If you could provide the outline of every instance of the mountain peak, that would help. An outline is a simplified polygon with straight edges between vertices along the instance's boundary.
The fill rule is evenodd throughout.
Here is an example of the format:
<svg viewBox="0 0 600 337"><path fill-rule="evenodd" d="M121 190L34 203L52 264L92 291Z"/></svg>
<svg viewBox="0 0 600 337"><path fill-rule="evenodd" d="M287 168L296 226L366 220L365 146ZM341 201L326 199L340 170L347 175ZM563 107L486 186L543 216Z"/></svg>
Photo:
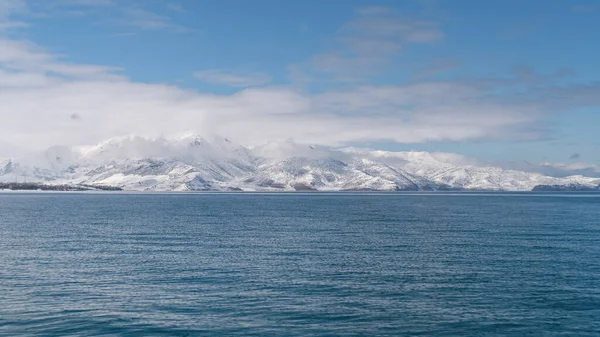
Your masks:
<svg viewBox="0 0 600 337"><path fill-rule="evenodd" d="M598 186L600 179L578 176L554 178L538 174L477 165L464 156L448 153L410 152L395 152L350 148L338 150L316 145L297 143L293 141L273 142L249 149L237 144L228 137L216 136L207 137L194 132L169 138L161 137L156 138L135 136L116 137L93 146L79 148L53 147L26 160L4 162L0 171L0 180L14 180L14 170L27 174L29 179L61 184L101 184L136 190L229 190L234 189L257 190L420 190L455 189L498 190L529 190L538 185L561 185L578 184L584 186Z"/></svg>
<svg viewBox="0 0 600 337"><path fill-rule="evenodd" d="M176 143L179 143L188 145L189 146L201 146L206 145L207 142L205 138L198 134L192 133L188 133L171 139Z"/></svg>

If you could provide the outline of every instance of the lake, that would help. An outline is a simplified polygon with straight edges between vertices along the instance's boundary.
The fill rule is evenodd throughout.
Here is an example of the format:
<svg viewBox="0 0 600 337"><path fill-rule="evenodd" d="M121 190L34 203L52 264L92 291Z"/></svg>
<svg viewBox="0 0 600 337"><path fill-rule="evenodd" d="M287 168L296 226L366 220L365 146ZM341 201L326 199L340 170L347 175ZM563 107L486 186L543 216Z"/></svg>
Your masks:
<svg viewBox="0 0 600 337"><path fill-rule="evenodd" d="M304 336L357 335L464 336L598 336L600 332L600 194L468 193L299 193L249 194L0 193L0 336L194 336L209 335Z"/></svg>

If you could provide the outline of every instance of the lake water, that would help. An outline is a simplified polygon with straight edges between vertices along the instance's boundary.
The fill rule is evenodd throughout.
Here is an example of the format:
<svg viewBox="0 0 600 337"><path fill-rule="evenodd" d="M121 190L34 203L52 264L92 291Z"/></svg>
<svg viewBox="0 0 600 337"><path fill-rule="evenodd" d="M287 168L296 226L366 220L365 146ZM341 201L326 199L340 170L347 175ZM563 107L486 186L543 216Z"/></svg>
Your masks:
<svg viewBox="0 0 600 337"><path fill-rule="evenodd" d="M473 336L600 336L600 195L574 194L114 194L30 194L0 193L0 336L188 336L211 335L302 336L348 335Z"/></svg>

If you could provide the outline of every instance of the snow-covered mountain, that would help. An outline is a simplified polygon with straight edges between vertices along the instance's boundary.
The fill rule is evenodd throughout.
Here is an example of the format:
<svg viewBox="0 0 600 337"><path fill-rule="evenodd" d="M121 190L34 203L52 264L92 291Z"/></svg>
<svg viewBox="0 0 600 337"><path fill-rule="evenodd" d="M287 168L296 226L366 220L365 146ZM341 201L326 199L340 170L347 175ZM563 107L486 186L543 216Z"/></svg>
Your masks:
<svg viewBox="0 0 600 337"><path fill-rule="evenodd" d="M555 178L533 173L479 166L458 155L445 153L409 152L390 152L350 148L339 150L290 142L272 143L253 148L244 147L222 137L204 138L194 134L173 138L146 138L133 136L114 138L91 147L53 147L43 152L20 158L0 160L0 182L10 182L23 179L50 184L76 184L112 186L130 190L174 191L233 190L275 191L280 190L380 190L385 191L452 190L494 190L527 191L538 185L598 187L600 179L577 176Z"/></svg>

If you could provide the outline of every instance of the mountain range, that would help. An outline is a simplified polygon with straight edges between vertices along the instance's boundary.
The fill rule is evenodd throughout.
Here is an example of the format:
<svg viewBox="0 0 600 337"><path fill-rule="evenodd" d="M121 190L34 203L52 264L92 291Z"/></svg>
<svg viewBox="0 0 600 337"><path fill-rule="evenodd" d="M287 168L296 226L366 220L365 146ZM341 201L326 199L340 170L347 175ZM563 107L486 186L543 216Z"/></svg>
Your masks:
<svg viewBox="0 0 600 337"><path fill-rule="evenodd" d="M535 173L481 166L474 163L465 163L459 155L449 153L409 152L393 152L354 148L332 149L320 146L298 144L291 141L267 144L250 148L239 145L223 137L204 138L198 135L191 134L172 138L150 138L135 136L113 138L93 146L79 147L54 146L42 152L16 158L0 159L0 182L13 182L17 180L62 185L110 186L137 191L305 191L309 190L332 191L424 191L469 190L518 191L545 190L544 186L567 189L599 189L600 178L585 177L581 175L557 178Z"/></svg>

